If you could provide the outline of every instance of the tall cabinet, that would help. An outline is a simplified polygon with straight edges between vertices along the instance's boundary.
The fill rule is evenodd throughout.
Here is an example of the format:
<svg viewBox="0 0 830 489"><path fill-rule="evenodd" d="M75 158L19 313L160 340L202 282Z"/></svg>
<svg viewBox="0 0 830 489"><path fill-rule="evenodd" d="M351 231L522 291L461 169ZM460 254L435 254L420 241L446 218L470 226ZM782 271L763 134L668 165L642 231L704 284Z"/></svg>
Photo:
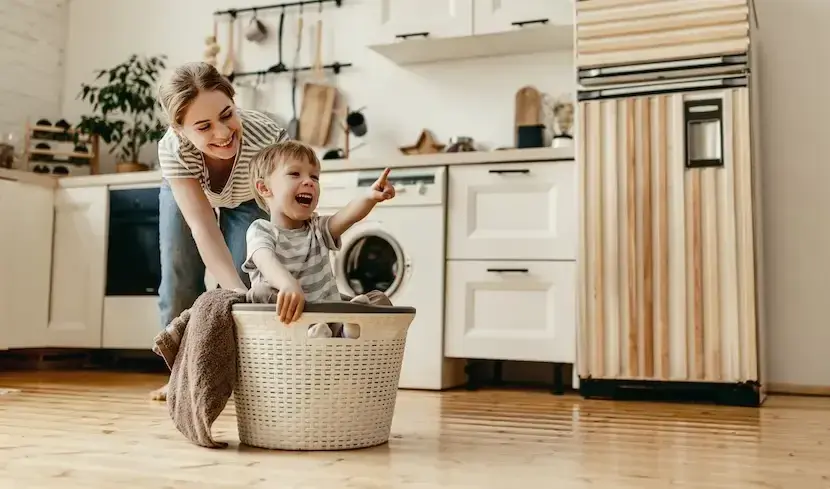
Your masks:
<svg viewBox="0 0 830 489"><path fill-rule="evenodd" d="M750 0L708 0L704 2L680 2L660 0L583 0L576 2L578 93L577 163L579 167L580 205L578 368L581 392L587 397L615 397L623 392L667 390L701 394L723 404L760 405L764 398L764 354L761 273L757 83L753 73L755 19Z"/></svg>

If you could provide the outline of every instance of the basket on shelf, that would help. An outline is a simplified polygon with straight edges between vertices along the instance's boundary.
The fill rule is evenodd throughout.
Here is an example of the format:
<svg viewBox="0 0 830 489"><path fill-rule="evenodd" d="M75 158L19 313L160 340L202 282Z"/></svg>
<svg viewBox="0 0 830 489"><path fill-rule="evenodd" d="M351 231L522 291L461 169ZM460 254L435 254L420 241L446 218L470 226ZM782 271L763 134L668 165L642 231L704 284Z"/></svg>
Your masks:
<svg viewBox="0 0 830 489"><path fill-rule="evenodd" d="M282 325L275 313L274 304L238 304L233 307L238 353L238 376L234 398L240 442L254 447L289 450L340 450L370 447L384 443L389 439L408 329L415 316L415 308L367 305L347 302L307 304L299 321L289 326ZM356 323L360 325L359 339L335 338L307 338L307 326L320 322L333 323Z"/></svg>

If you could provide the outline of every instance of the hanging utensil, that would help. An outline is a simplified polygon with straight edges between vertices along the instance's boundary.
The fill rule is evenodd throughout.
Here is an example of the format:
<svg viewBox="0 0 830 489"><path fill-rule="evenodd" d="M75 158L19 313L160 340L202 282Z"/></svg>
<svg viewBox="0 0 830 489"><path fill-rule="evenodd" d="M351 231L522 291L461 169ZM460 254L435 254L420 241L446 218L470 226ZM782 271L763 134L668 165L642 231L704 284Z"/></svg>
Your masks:
<svg viewBox="0 0 830 489"><path fill-rule="evenodd" d="M317 22L315 54L312 73L315 81L304 84L303 97L299 128L300 140L313 146L324 146L328 143L337 91L335 87L326 84L323 71L322 52L322 10Z"/></svg>
<svg viewBox="0 0 830 489"><path fill-rule="evenodd" d="M296 140L299 134L299 122L296 103L297 79L298 66L300 58L300 54L303 32L303 22L302 5L301 8L298 23L297 41L293 63L292 76L292 91L291 95L292 99L292 118L288 125L288 133L290 138Z"/></svg>
<svg viewBox="0 0 830 489"><path fill-rule="evenodd" d="M234 38L235 16L232 16L229 22L228 45L228 52L223 65L222 74L232 79L235 68L235 61Z"/></svg>
<svg viewBox="0 0 830 489"><path fill-rule="evenodd" d="M278 36L278 63L270 68L269 68L268 72L279 73L287 71L287 67L283 62L283 34L284 30L285 10L283 9L280 15L279 27Z"/></svg>

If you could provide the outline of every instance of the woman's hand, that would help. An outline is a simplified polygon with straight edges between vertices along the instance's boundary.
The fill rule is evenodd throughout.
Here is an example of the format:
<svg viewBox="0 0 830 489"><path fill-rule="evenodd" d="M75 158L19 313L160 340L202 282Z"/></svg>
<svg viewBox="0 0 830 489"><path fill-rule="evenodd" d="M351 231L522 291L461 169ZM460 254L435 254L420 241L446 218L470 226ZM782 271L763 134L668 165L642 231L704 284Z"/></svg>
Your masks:
<svg viewBox="0 0 830 489"><path fill-rule="evenodd" d="M277 315L282 323L287 325L298 320L303 312L305 300L303 291L299 284L295 280L289 286L279 290L277 295L276 308Z"/></svg>

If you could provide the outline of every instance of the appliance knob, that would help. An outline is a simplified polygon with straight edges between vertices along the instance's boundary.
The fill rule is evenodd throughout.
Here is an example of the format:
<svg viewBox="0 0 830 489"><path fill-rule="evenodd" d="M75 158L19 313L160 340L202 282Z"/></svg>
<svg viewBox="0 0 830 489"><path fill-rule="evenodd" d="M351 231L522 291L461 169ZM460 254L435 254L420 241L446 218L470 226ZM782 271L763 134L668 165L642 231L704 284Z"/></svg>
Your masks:
<svg viewBox="0 0 830 489"><path fill-rule="evenodd" d="M418 185L418 192L420 195L424 195L425 194L427 190L426 186L423 182L419 182Z"/></svg>

